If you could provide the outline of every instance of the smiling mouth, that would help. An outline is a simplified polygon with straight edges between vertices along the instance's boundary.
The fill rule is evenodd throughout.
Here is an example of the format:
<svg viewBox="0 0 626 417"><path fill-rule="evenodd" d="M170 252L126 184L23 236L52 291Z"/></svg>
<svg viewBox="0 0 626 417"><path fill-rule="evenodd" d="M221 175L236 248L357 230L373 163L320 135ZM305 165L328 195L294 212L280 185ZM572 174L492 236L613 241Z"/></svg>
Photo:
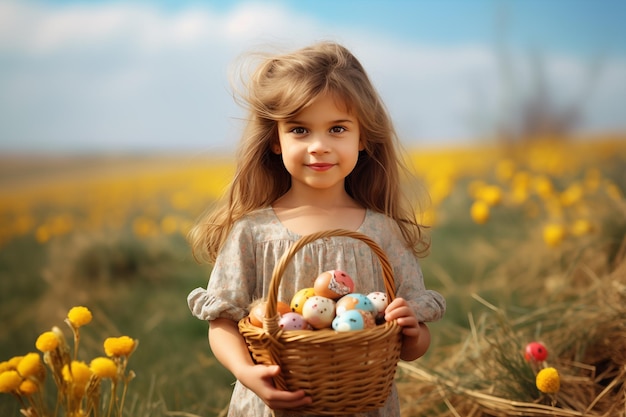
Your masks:
<svg viewBox="0 0 626 417"><path fill-rule="evenodd" d="M335 164L327 163L316 163L312 164L306 165L313 170L318 171L325 171L331 169L334 165Z"/></svg>

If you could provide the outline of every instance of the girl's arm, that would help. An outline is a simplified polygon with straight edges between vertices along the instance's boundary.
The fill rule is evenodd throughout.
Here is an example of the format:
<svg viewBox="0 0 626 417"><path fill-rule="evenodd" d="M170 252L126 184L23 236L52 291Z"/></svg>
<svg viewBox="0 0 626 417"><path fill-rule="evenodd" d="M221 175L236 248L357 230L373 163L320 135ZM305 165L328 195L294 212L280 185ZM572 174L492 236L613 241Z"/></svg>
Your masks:
<svg viewBox="0 0 626 417"><path fill-rule="evenodd" d="M274 386L272 378L280 372L280 368L276 365L272 366L257 365L253 362L245 342L238 330L237 323L231 320L223 318L219 318L210 322L209 337L209 343L214 355L222 365L228 369L241 383L256 394L270 409L288 409L310 404L312 399L306 396L303 390L292 392L279 390Z"/></svg>
<svg viewBox="0 0 626 417"><path fill-rule="evenodd" d="M405 361L412 361L417 359L424 355L429 348L431 339L429 330L426 324L419 321L415 315L414 311L404 299L400 298L395 298L389 305L385 311L385 321L397 320L397 323L403 328L402 332L403 336L400 358Z"/></svg>

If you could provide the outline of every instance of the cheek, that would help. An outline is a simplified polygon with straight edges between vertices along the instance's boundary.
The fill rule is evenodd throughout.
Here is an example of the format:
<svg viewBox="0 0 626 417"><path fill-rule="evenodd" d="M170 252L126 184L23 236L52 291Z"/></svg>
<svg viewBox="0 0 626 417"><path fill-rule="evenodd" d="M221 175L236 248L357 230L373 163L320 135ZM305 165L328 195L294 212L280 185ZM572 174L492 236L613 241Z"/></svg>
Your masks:
<svg viewBox="0 0 626 417"><path fill-rule="evenodd" d="M355 143L345 146L342 150L342 159L345 161L346 165L350 165L354 168L356 165L358 160L360 148L360 141L359 143Z"/></svg>
<svg viewBox="0 0 626 417"><path fill-rule="evenodd" d="M285 147L281 148L281 152L280 156L282 160L283 165L290 174L293 175L296 169L301 166L302 162L302 158L300 153L296 152L293 147Z"/></svg>

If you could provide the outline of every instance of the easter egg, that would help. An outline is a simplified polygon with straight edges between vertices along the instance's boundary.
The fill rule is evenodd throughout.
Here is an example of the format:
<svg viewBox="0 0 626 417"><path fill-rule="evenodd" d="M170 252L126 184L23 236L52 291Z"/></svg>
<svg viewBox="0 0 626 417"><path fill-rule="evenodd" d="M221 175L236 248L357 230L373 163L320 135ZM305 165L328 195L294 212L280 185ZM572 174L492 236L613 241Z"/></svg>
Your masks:
<svg viewBox="0 0 626 417"><path fill-rule="evenodd" d="M310 329L309 325L301 314L290 311L282 315L279 321L279 327L286 331L297 330L305 330Z"/></svg>
<svg viewBox="0 0 626 417"><path fill-rule="evenodd" d="M361 330L373 327L376 325L372 313L361 310L349 310L334 318L332 324L333 329L339 332Z"/></svg>
<svg viewBox="0 0 626 417"><path fill-rule="evenodd" d="M257 327L263 327L263 320L265 316L265 302L258 302L253 305L249 313L249 317L251 324Z"/></svg>
<svg viewBox="0 0 626 417"><path fill-rule="evenodd" d="M376 292L372 292L367 295L367 298L370 299L376 310L375 314L377 318L383 318L385 310L388 305L388 299L387 294L383 292L378 291Z"/></svg>
<svg viewBox="0 0 626 417"><path fill-rule="evenodd" d="M277 312L280 316L292 311L291 310L290 305L282 301L278 301L277 304Z"/></svg>
<svg viewBox="0 0 626 417"><path fill-rule="evenodd" d="M527 361L542 362L546 360L548 356L548 352L546 348L542 343L538 342L532 342L527 345L525 351L525 358Z"/></svg>
<svg viewBox="0 0 626 417"><path fill-rule="evenodd" d="M332 322L335 316L335 301L326 297L316 296L312 296L305 301L302 311L302 315L307 322L315 329L319 329L331 327Z"/></svg>
<svg viewBox="0 0 626 417"><path fill-rule="evenodd" d="M263 327L263 319L265 318L266 308L266 301L259 301L252 304L249 315L250 321L252 325L259 327ZM280 315L291 311L290 307L285 303L281 301L277 301L277 313Z"/></svg>
<svg viewBox="0 0 626 417"><path fill-rule="evenodd" d="M376 314L376 309L374 305L370 299L366 295L358 293L351 293L342 297L337 301L336 306L336 314L340 315L349 310L362 310L367 311L373 314Z"/></svg>
<svg viewBox="0 0 626 417"><path fill-rule="evenodd" d="M333 299L337 299L344 295L348 294L354 291L354 283L351 277L346 272L339 270L332 270L324 272L317 277L314 282L314 289L316 295Z"/></svg>
<svg viewBox="0 0 626 417"><path fill-rule="evenodd" d="M313 287L309 288L305 288L296 292L292 299L290 303L290 307L291 311L297 313L302 314L302 309L304 304L307 299L315 295L315 291Z"/></svg>

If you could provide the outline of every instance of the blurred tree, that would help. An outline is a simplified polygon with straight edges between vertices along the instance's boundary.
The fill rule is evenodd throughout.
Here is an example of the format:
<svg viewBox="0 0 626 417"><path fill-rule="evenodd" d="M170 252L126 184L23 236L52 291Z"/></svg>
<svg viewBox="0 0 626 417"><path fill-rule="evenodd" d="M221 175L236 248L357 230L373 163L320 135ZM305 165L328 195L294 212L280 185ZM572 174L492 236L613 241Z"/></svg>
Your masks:
<svg viewBox="0 0 626 417"><path fill-rule="evenodd" d="M579 127L584 115L585 104L590 100L604 62L600 55L591 58L585 75L579 85L579 90L575 92L567 104L559 104L555 98L552 85L554 81L549 77L547 67L549 62L539 47L536 47L525 56L528 67L529 81L527 86L523 86L519 68L507 40L508 30L511 26L508 9L503 1L496 12L496 57L500 78L500 100L499 113L496 117L495 126L497 136L504 144L509 144L538 139L567 140Z"/></svg>

